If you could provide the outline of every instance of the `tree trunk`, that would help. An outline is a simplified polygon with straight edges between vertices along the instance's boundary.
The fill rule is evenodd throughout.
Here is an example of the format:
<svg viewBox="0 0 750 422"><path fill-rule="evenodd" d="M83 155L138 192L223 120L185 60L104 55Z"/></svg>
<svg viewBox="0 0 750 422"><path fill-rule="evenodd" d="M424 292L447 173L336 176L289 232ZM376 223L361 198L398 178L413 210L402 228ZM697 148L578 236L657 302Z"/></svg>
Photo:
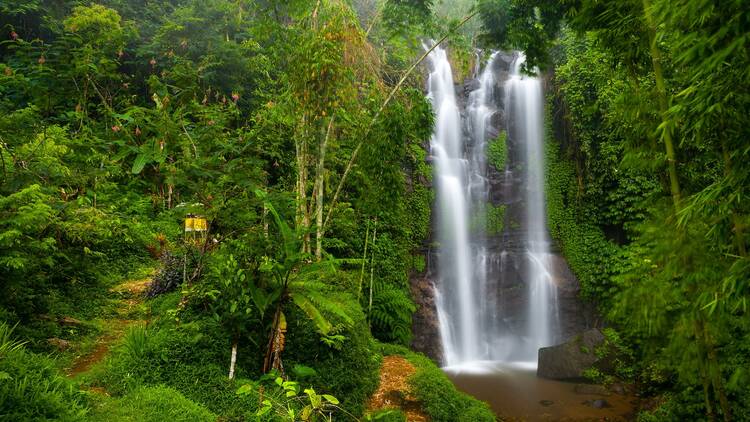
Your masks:
<svg viewBox="0 0 750 422"><path fill-rule="evenodd" d="M229 374L229 379L234 379L236 362L238 343L238 336L236 333L233 338L231 352L231 356Z"/></svg>
<svg viewBox="0 0 750 422"><path fill-rule="evenodd" d="M302 228L304 232L302 246L302 252L309 252L309 214L307 200L307 164L308 160L307 153L307 133L306 126L308 122L306 112L302 118L302 127L300 131L299 139L295 142L295 147L297 166L297 184L296 191L297 207L296 224L298 228Z"/></svg>
<svg viewBox="0 0 750 422"><path fill-rule="evenodd" d="M715 418L710 391L711 390L709 372L706 364L702 359L707 355L706 352L703 330L703 325L701 321L696 320L694 326L696 344L697 344L699 360L699 371L702 383L704 395L704 405L706 409L706 414L708 422L714 422Z"/></svg>
<svg viewBox="0 0 750 422"><path fill-rule="evenodd" d="M318 163L316 174L315 188L316 216L316 241L315 256L317 261L320 261L322 256L322 240L324 235L323 222L324 192L324 180L325 160L328 141L330 137L334 121L335 114L331 116L326 133L326 134L320 147Z"/></svg>
<svg viewBox="0 0 750 422"><path fill-rule="evenodd" d="M269 238L269 232L268 211L268 207L264 201L263 206L262 218L263 222L263 228L264 238L267 239Z"/></svg>
<svg viewBox="0 0 750 422"><path fill-rule="evenodd" d="M275 311L268 343L263 365L263 373L267 373L271 369L271 365L273 350L273 345L277 330L281 310L281 306L279 303Z"/></svg>
<svg viewBox="0 0 750 422"><path fill-rule="evenodd" d="M746 257L747 255L743 231L744 228L742 222L737 213L736 206L731 206L732 230L734 236L734 240L738 253L742 257ZM728 151L724 137L720 136L721 140L721 146L724 163L724 174L726 178L731 177L732 171L731 158Z"/></svg>
<svg viewBox="0 0 750 422"><path fill-rule="evenodd" d="M278 370L282 377L284 376L284 370L281 358L281 354L284 350L285 344L286 322L285 317L282 311L282 306L280 301L276 309L269 339L269 343L264 360L263 372L266 373L271 370L274 369Z"/></svg>
<svg viewBox="0 0 750 422"><path fill-rule="evenodd" d="M706 348L708 360L708 372L714 392L717 397L723 416L724 422L731 422L732 418L731 413L731 409L726 392L721 371L721 367L718 360L715 347L707 326L703 324L704 343Z"/></svg>
<svg viewBox="0 0 750 422"><path fill-rule="evenodd" d="M707 375L705 372L705 368L701 368L701 374L704 396L704 404L706 408L706 414L708 422L715 422L715 417L712 406L710 396L711 398L710 391L710 387Z"/></svg>

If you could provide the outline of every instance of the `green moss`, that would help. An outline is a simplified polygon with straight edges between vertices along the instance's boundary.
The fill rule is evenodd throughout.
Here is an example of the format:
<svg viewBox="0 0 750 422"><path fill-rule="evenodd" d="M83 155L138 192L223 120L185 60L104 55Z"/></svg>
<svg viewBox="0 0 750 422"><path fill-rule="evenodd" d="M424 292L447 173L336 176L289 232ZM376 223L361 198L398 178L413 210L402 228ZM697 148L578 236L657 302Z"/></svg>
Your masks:
<svg viewBox="0 0 750 422"><path fill-rule="evenodd" d="M494 236L498 235L502 233L504 229L506 206L502 205L495 206L489 205L487 209L487 219L486 224L487 234L490 236Z"/></svg>
<svg viewBox="0 0 750 422"><path fill-rule="evenodd" d="M601 302L606 302L612 292L610 283L613 275L619 272L618 267L622 252L620 247L607 240L601 228L591 222L580 210L585 209L585 204L581 204L574 164L560 155L559 143L552 137L551 118L548 114L546 121L548 125L546 132L549 135L545 144L545 165L547 222L552 238L557 241L569 265L581 284L581 292L584 298L596 298Z"/></svg>
<svg viewBox="0 0 750 422"><path fill-rule="evenodd" d="M407 422L407 417L405 413L399 409L382 409L375 412L370 416L372 421L383 422Z"/></svg>
<svg viewBox="0 0 750 422"><path fill-rule="evenodd" d="M426 261L424 256L422 255L416 255L414 256L413 257L413 263L412 267L416 272L421 273L425 271L426 265Z"/></svg>
<svg viewBox="0 0 750 422"><path fill-rule="evenodd" d="M450 48L448 48L449 60L453 70L454 81L459 83L471 77L475 66L476 56L473 46L469 37L461 34L454 34L450 42Z"/></svg>
<svg viewBox="0 0 750 422"><path fill-rule="evenodd" d="M501 131L496 138L489 142L487 148L487 157L490 164L497 170L501 172L505 170L507 159L507 134L505 131Z"/></svg>

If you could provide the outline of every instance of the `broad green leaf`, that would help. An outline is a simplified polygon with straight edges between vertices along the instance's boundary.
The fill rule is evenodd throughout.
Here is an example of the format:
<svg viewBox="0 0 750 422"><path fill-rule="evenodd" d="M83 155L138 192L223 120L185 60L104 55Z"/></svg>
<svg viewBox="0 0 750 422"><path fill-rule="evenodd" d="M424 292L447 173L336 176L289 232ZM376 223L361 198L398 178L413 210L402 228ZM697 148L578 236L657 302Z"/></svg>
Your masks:
<svg viewBox="0 0 750 422"><path fill-rule="evenodd" d="M332 404L337 405L339 404L339 402L337 398L331 395L325 394L323 394L322 397L324 397L328 402Z"/></svg>
<svg viewBox="0 0 750 422"><path fill-rule="evenodd" d="M253 390L253 386L250 384L245 384L243 385L237 389L236 394L243 396L248 394Z"/></svg>

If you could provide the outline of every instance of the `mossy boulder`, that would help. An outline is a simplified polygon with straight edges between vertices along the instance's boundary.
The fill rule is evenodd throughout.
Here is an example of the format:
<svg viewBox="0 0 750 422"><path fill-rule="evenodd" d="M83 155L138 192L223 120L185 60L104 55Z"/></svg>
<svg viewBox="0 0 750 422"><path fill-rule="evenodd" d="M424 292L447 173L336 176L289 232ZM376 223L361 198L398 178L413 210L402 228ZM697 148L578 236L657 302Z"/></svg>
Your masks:
<svg viewBox="0 0 750 422"><path fill-rule="evenodd" d="M537 376L544 378L560 380L580 380L585 378L584 372L591 368L602 364L601 360L606 360L606 356L602 357L597 352L605 343L605 337L599 329L594 328L583 332L567 342L557 345L539 349L538 360Z"/></svg>

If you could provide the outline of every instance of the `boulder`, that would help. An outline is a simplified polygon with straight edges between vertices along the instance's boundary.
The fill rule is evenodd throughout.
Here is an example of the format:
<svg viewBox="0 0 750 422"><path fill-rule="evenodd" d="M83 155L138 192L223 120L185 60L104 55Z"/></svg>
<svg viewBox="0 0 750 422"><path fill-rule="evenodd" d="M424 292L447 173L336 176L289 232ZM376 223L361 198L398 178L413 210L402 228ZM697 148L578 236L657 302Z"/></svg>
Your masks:
<svg viewBox="0 0 750 422"><path fill-rule="evenodd" d="M587 395L595 395L608 396L612 393L605 387L601 385L591 384L578 384L574 387L574 391L578 394Z"/></svg>
<svg viewBox="0 0 750 422"><path fill-rule="evenodd" d="M561 344L539 349L538 358L537 376L544 378L559 380L574 380L583 379L586 370L596 365L599 359L594 351L605 343L605 338L599 329L590 329L578 335L569 341Z"/></svg>
<svg viewBox="0 0 750 422"><path fill-rule="evenodd" d="M50 345L61 351L67 350L70 346L70 342L69 341L58 338L51 338L47 339L47 341Z"/></svg>
<svg viewBox="0 0 750 422"><path fill-rule="evenodd" d="M62 325L67 326L79 326L83 324L80 320L79 320L72 317L66 316L59 319L59 323Z"/></svg>
<svg viewBox="0 0 750 422"><path fill-rule="evenodd" d="M599 409L610 407L613 407L606 400L602 399L596 399L598 400L588 401L584 402L584 404L588 405L594 408Z"/></svg>

